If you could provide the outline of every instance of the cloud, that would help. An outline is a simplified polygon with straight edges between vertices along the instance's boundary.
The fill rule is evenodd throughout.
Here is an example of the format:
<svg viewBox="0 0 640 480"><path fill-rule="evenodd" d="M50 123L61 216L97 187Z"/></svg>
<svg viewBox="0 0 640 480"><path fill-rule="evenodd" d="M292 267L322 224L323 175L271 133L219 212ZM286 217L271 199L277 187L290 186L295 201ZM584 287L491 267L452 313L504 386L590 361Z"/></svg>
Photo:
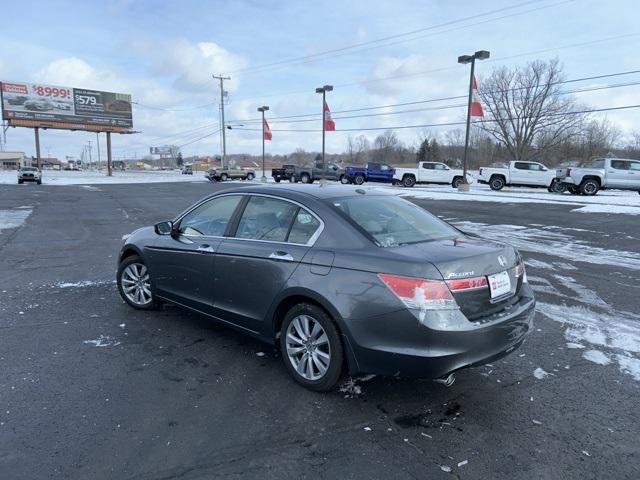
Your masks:
<svg viewBox="0 0 640 480"><path fill-rule="evenodd" d="M211 75L237 70L247 66L248 62L244 57L232 53L215 43L211 42L203 42L193 43L183 38L166 42L159 48L155 47L154 71L159 74L174 78L176 88L194 91L200 91L204 88L211 88ZM227 86L230 91L234 91L239 84L235 76L231 81L227 82Z"/></svg>

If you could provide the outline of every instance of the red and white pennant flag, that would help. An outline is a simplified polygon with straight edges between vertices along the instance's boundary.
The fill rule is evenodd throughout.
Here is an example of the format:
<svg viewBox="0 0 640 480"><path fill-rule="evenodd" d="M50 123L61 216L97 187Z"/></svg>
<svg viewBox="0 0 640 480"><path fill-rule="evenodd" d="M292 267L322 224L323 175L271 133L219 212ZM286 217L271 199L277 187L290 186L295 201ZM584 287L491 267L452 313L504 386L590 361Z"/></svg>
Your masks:
<svg viewBox="0 0 640 480"><path fill-rule="evenodd" d="M478 96L478 90L476 80L474 75L472 83L472 93L471 112L471 116L479 117L483 117L484 115L482 106Z"/></svg>
<svg viewBox="0 0 640 480"><path fill-rule="evenodd" d="M270 129L269 125L266 119L264 119L263 131L264 133L264 140L272 141L272 133Z"/></svg>
<svg viewBox="0 0 640 480"><path fill-rule="evenodd" d="M325 100L324 105L324 130L327 131L335 131L335 123L332 118L328 105Z"/></svg>

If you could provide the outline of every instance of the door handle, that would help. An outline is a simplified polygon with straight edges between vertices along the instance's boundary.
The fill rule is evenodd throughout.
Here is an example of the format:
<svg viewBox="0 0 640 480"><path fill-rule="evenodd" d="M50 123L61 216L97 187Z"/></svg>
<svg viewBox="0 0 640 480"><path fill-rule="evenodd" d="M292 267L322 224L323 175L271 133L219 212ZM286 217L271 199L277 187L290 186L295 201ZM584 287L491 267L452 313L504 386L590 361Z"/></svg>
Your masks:
<svg viewBox="0 0 640 480"><path fill-rule="evenodd" d="M270 259L289 261L294 261L294 260L293 256L283 251L273 251L269 256Z"/></svg>
<svg viewBox="0 0 640 480"><path fill-rule="evenodd" d="M207 244L203 244L197 248L197 251L205 253L214 253L214 248Z"/></svg>

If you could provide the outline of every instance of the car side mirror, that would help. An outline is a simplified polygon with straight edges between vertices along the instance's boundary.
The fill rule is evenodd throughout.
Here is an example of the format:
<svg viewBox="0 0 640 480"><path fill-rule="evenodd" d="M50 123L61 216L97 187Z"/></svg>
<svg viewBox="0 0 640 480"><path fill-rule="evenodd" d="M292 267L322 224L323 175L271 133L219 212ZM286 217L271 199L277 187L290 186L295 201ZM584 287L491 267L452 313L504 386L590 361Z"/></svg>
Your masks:
<svg viewBox="0 0 640 480"><path fill-rule="evenodd" d="M160 222L154 225L154 229L157 235L169 235L173 234L174 226L172 221L163 221L165 222Z"/></svg>

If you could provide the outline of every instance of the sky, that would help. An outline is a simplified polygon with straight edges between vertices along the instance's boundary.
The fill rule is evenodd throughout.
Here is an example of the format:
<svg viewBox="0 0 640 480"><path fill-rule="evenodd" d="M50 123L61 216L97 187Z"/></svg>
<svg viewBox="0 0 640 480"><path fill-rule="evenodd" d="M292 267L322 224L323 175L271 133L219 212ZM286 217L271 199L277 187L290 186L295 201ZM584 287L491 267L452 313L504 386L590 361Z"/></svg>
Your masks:
<svg viewBox="0 0 640 480"><path fill-rule="evenodd" d="M321 150L321 100L315 88L329 83L335 87L326 97L339 131L327 133L327 152L344 152L349 136L366 135L370 141L387 127L464 121L464 100L451 100L346 113L339 111L464 95L468 87L468 66L457 64L457 56L482 49L491 51L491 59L476 64L478 83L498 66L517 67L534 60L560 59L567 80L640 69L636 48L640 43L636 0L513 0L480 2L469 0L442 0L292 1L286 0L182 1L119 0L86 2L81 1L2 1L2 28L0 32L0 80L34 82L131 94L134 103L133 118L135 135L112 135L114 159L142 157L149 154L149 146L179 145L184 155L220 155L219 120L219 84L211 75L224 74L232 78L224 83L228 94L225 109L227 124L227 153L259 154L262 146L257 107L268 104L274 139L265 147L269 153L288 153L298 149ZM95 148L96 133L49 130L41 132L42 156L77 157L90 140ZM640 104L640 84L577 94L579 103L598 108ZM639 130L640 108L596 114L615 123L626 137ZM22 128L8 129L6 150L35 154L33 130ZM447 127L397 129L401 141L414 146L425 132L444 138ZM569 84L572 89L640 81L640 73ZM276 118L309 114L291 120ZM105 138L100 139L103 156Z"/></svg>

